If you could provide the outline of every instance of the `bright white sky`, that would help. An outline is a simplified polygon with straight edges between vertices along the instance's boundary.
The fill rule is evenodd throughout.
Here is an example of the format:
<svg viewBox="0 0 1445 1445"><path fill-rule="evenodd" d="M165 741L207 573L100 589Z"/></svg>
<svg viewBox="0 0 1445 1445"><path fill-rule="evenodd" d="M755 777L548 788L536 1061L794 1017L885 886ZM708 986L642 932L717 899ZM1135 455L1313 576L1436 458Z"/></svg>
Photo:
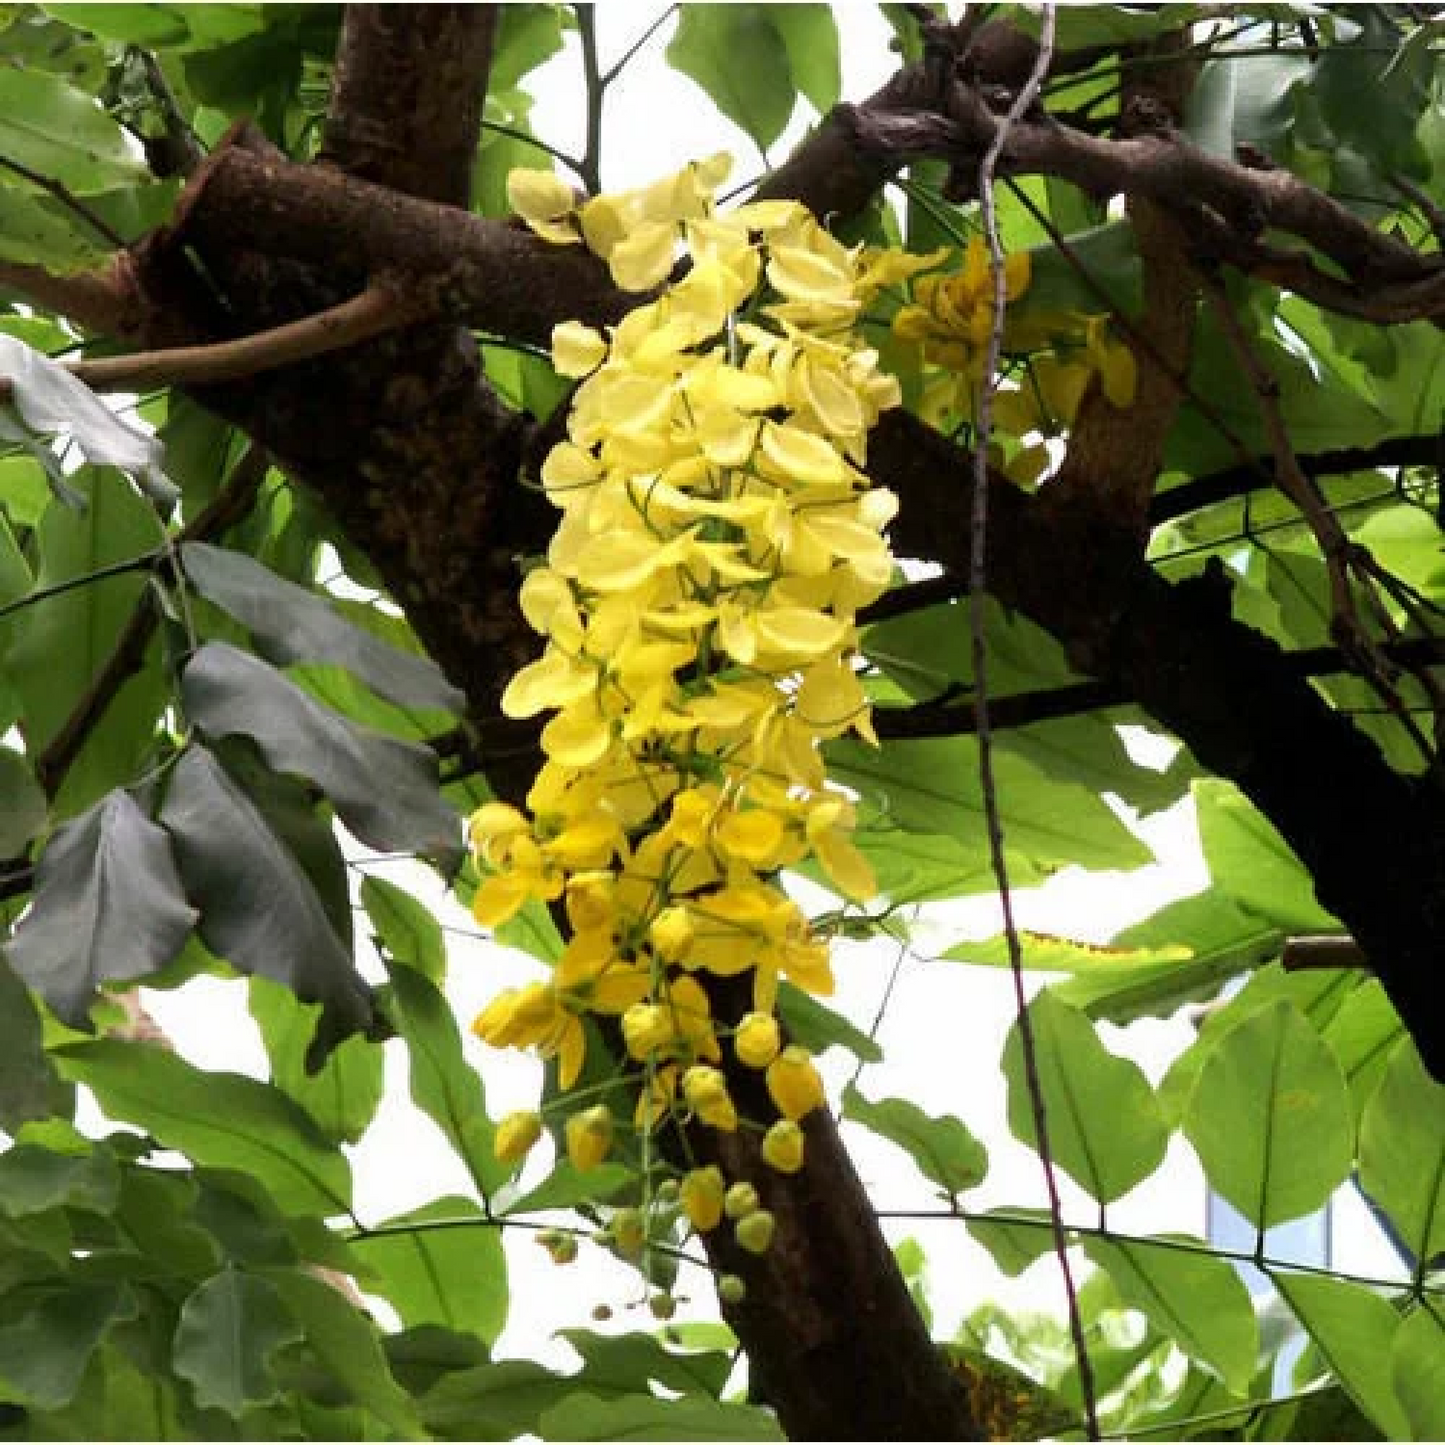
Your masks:
<svg viewBox="0 0 1445 1445"><path fill-rule="evenodd" d="M1037 1157L1007 1137L998 1056L1014 1011L1003 974L899 954L890 944L844 945L838 962L839 996L832 1002L865 1028L874 1020L896 965L898 978L879 1031L887 1062L866 1069L859 1082L867 1096L903 1096L934 1113L957 1112L989 1145L993 1170L968 1202L972 1208L1040 1205L1044 1200ZM744 179L758 164L753 143L719 117L692 84L660 64L672 22L667 23L609 95L605 120L604 184L615 189L641 183L722 148L736 156L735 180ZM584 1246L578 1263L560 1272L525 1234L506 1236L512 1271L512 1314L497 1352L571 1363L571 1351L550 1338L560 1326L587 1324L591 1306L604 1303L614 1310L613 1329L650 1329L636 1277L599 1250ZM1187 805L1140 828L1162 863L1128 876L1062 875L1036 895L1019 897L1023 926L1101 940L1169 900L1206 886ZM408 1103L400 1046L388 1045L388 1098L368 1138L354 1152L358 1214L373 1223L449 1192L468 1192L467 1179L436 1128ZM958 1222L887 1222L890 1238L918 1237L928 1254L938 1330L950 1331L971 1307L986 1300L1058 1310L1061 1299L1054 1263L1046 1259L1017 1280L1006 1280ZM147 1005L188 1056L207 1067L265 1074L264 1054L244 1009L242 984L199 979L177 994L146 994ZM464 1026L500 988L537 976L539 965L479 939L476 927L423 868L385 863L375 870L427 899L452 931L449 995ZM1190 1150L1177 1142L1167 1167L1109 1213L1119 1229L1203 1232L1205 1191ZM530 81L538 100L534 121L542 137L573 153L581 150L582 116L576 37L563 53ZM882 84L898 63L875 5L840 6L844 30L845 98L861 99ZM846 1126L855 1160L880 1209L932 1208L936 1202L903 1154L863 1131ZM495 1114L535 1103L541 1071L521 1055L497 1053L468 1038ZM1192 1035L1188 1023L1149 1021L1130 1028L1127 1047L1155 1080ZM603 69L643 31L660 6L597 5L597 21ZM995 931L990 904L935 911L926 941L935 948ZM711 1288L702 1277L681 1281L679 1320L713 1316ZM815 118L801 98L791 127L772 154L779 159ZM851 1077L854 1060L833 1049L823 1065L835 1090ZM1080 1223L1092 1219L1093 1206L1064 1182ZM544 1147L526 1177L547 1172Z"/></svg>

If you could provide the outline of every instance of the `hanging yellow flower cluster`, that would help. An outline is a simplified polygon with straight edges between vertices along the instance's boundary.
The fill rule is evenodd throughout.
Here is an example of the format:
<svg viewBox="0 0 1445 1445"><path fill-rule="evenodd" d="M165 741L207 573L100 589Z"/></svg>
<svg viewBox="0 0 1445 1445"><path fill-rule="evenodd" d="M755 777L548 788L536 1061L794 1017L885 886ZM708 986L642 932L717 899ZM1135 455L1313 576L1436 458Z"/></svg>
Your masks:
<svg viewBox="0 0 1445 1445"><path fill-rule="evenodd" d="M552 174L516 171L509 186L514 209L545 239L593 249L623 289L649 290L684 272L605 335L576 322L555 328L552 357L559 373L579 379L564 439L544 461L540 482L562 515L545 561L525 575L520 605L547 646L507 687L501 706L513 718L551 714L540 735L546 760L522 810L487 803L471 819L471 841L484 875L473 904L480 922L497 926L532 899L565 907L571 935L549 981L503 992L473 1025L486 1042L557 1055L561 1089L572 1088L584 1063L586 1014L613 1016L644 1083L637 1125L646 1131L667 1113L735 1131L740 1119L721 1067L724 1048L763 1077L781 1118L767 1129L763 1156L784 1173L802 1167L804 1137L796 1122L823 1101L821 1082L806 1050L783 1045L774 1011L780 977L818 995L833 990L827 945L775 878L810 856L845 897L863 901L876 891L870 866L851 840L853 807L826 779L820 745L850 731L872 740L868 701L856 671L856 612L888 589L894 564L883 534L897 503L862 472L869 429L900 392L855 328L874 293L930 263L842 245L797 204L765 201L718 213L711 194L728 169L719 157L637 192L578 203ZM572 1117L564 1133L575 1166L586 1169L606 1157L613 1135L604 1107ZM730 1029L715 1022L700 975L750 977L753 1009ZM724 1180L703 1169L684 1179L679 1199L696 1228L713 1228L723 1216ZM509 1157L520 1157L538 1135L530 1119L504 1130ZM763 1242L771 1223L755 1222L747 1237Z"/></svg>

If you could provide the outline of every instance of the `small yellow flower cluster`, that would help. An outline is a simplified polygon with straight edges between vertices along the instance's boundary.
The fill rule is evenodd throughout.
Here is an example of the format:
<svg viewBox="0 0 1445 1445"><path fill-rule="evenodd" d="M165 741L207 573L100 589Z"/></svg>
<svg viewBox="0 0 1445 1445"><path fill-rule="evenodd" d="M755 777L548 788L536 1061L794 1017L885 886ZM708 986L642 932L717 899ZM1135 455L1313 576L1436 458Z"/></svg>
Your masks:
<svg viewBox="0 0 1445 1445"><path fill-rule="evenodd" d="M1007 316L1003 340L1005 353L1029 355L1018 376L1019 385L996 394L992 417L1001 430L1020 439L1037 432L1052 437L1072 424L1087 386L1096 374L1103 394L1117 408L1131 406L1136 390L1136 362L1131 348L1111 335L1107 316L1037 311L1025 316ZM958 272L927 274L914 286L914 300L899 309L892 322L895 335L918 346L923 361L940 370L925 387L920 408L923 417L938 425L973 415L975 397L982 377L993 318L993 289L987 250L981 237L970 237ZM1017 252L1004 257L1005 298L1010 306L1027 291L1032 277L1029 253ZM1018 481L1033 481L1048 462L1047 449L1038 444L1024 449L1006 468ZM925 262L935 266L944 253L935 253Z"/></svg>
<svg viewBox="0 0 1445 1445"><path fill-rule="evenodd" d="M801 1118L824 1099L817 1071L805 1049L783 1045L774 1009L779 978L819 995L833 989L827 944L776 881L778 872L811 856L843 896L862 901L876 891L870 867L851 839L853 807L826 779L821 744L850 731L872 741L869 706L856 670L856 613L890 586L894 564L883 535L897 502L863 473L869 429L900 392L855 328L877 289L913 275L926 262L844 246L795 203L761 202L718 213L711 198L726 161L714 158L642 191L581 203L549 173L514 172L509 192L516 211L545 239L593 249L622 288L642 291L677 278L606 334L573 322L555 328L552 355L559 373L578 379L565 438L544 461L540 482L562 515L545 561L524 577L520 605L547 647L508 685L501 706L513 718L550 714L541 736L545 759L523 811L494 801L473 815L470 839L484 875L473 904L478 920L495 927L532 899L563 906L571 934L549 980L504 992L477 1019L474 1030L491 1045L531 1047L558 1058L561 1089L574 1086L585 1058L584 1015L614 1016L642 1083L639 1128L672 1114L732 1132L740 1123L721 1065L725 1043L743 1066L760 1071L781 1117L766 1133L764 1156L784 1173L803 1167ZM577 1168L594 1167L609 1151L612 1119L598 1106L568 1119L565 1142ZM713 1019L702 975L750 976L753 1010L729 1028ZM696 1170L681 1182L682 1207L697 1229L714 1227L723 1215L722 1177ZM529 1119L505 1130L509 1158L536 1139ZM771 1230L771 1220L747 1226L755 1243Z"/></svg>

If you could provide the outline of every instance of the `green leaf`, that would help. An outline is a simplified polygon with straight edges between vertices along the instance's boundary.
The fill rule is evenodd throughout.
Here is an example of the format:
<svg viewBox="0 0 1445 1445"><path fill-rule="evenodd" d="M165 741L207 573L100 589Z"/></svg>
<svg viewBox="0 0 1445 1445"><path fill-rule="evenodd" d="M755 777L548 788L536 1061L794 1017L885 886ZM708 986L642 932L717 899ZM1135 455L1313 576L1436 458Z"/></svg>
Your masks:
<svg viewBox="0 0 1445 1445"><path fill-rule="evenodd" d="M1390 1368L1391 1346L1401 1322L1398 1312L1383 1296L1351 1282L1311 1275L1273 1272L1270 1277L1344 1389L1388 1439L1404 1439L1410 1432L1391 1382Z"/></svg>
<svg viewBox="0 0 1445 1445"><path fill-rule="evenodd" d="M1251 1014L1220 1038L1204 1061L1186 1110L1184 1127L1214 1188L1248 1219L1263 1229L1317 1210L1349 1173L1354 1153L1352 1120L1348 1092L1339 1063L1295 1003L1282 999Z"/></svg>
<svg viewBox="0 0 1445 1445"><path fill-rule="evenodd" d="M39 71L6 67L0 70L0 152L78 194L141 181L147 173L143 160L136 155L120 125L94 103L94 98L53 75Z"/></svg>
<svg viewBox="0 0 1445 1445"><path fill-rule="evenodd" d="M54 1409L66 1404L76 1391L92 1354L114 1318L131 1316L136 1308L128 1290L110 1283L66 1283L11 1291L0 1298L0 1392L17 1402L43 1409Z"/></svg>
<svg viewBox="0 0 1445 1445"><path fill-rule="evenodd" d="M299 998L322 1003L327 1030L320 1047L348 1033L369 1030L374 1020L371 993L339 941L314 890L291 853L274 834L253 804L208 750L193 744L178 761L160 818L171 835L187 890L201 910L199 932L208 949L244 972L271 978L291 988Z"/></svg>
<svg viewBox="0 0 1445 1445"><path fill-rule="evenodd" d="M1231 784L1218 779L1196 780L1194 790L1202 844L1215 888L1245 908L1288 932L1334 932L1341 928L1337 920L1317 904L1311 877L1267 819Z"/></svg>
<svg viewBox="0 0 1445 1445"><path fill-rule="evenodd" d="M830 6L823 4L787 4L766 6L768 20L781 38L795 86L823 116L838 102L841 92L841 67L837 24Z"/></svg>
<svg viewBox="0 0 1445 1445"><path fill-rule="evenodd" d="M560 51L563 45L562 22L565 12L562 7L551 5L504 6L500 11L488 86L488 90L507 90L515 86L527 75Z"/></svg>
<svg viewBox="0 0 1445 1445"><path fill-rule="evenodd" d="M734 1363L731 1354L720 1350L680 1351L668 1348L655 1336L634 1332L613 1337L582 1329L563 1329L558 1333L580 1354L584 1367L576 1382L590 1391L645 1392L652 1383L682 1395L721 1395Z"/></svg>
<svg viewBox="0 0 1445 1445"><path fill-rule="evenodd" d="M1395 1234L1414 1261L1428 1262L1445 1252L1445 1088L1426 1075L1414 1044L1406 1041L1396 1047L1378 1087L1365 1109L1361 1121L1359 1148L1359 1182L1362 1189L1389 1215Z"/></svg>
<svg viewBox="0 0 1445 1445"><path fill-rule="evenodd" d="M1205 1247L1197 1241L1162 1235L1159 1242L1090 1238L1081 1241L1086 1255L1100 1268L1106 1271L1124 1303L1141 1311L1191 1355L1215 1369L1235 1394L1245 1393L1255 1372L1259 1338L1249 1291L1231 1264L1207 1254L1169 1248L1170 1240Z"/></svg>
<svg viewBox="0 0 1445 1445"><path fill-rule="evenodd" d="M545 1412L538 1423L542 1438L581 1441L635 1440L781 1440L785 1438L771 1413L750 1405L717 1402L686 1396L676 1400L664 1400L649 1394L627 1395L608 1400L589 1393L575 1393Z"/></svg>
<svg viewBox="0 0 1445 1445"><path fill-rule="evenodd" d="M63 727L113 650L145 586L143 570L81 585L28 607L14 622L14 645L6 659L7 673L24 703L27 750L36 757ZM53 505L42 515L36 540L42 557L35 582L39 589L92 576L99 570L148 555L159 539L155 513L135 489L116 474L87 468L68 477L68 484L86 499L84 511ZM140 773L153 742L153 730L164 696L158 668L148 665L122 687L68 771L56 800L62 814L77 812Z"/></svg>
<svg viewBox="0 0 1445 1445"><path fill-rule="evenodd" d="M1203 1066L1224 1036L1246 1017L1283 999L1299 1007L1317 1031L1323 1029L1333 1018L1342 1000L1356 987L1356 975L1346 970L1313 970L1286 972L1279 963L1273 962L1255 970L1237 993L1204 1012L1196 1038L1175 1058L1159 1088L1159 1096L1167 1118L1176 1126L1181 1122Z"/></svg>
<svg viewBox="0 0 1445 1445"><path fill-rule="evenodd" d="M360 900L377 932L380 942L395 959L439 986L445 978L447 963L445 941L440 927L431 911L405 890L375 875L367 875L360 888Z"/></svg>
<svg viewBox="0 0 1445 1445"><path fill-rule="evenodd" d="M484 1199L490 1196L509 1176L512 1168L497 1159L493 1150L494 1126L488 1114L481 1076L466 1060L453 1011L444 996L429 979L404 964L387 962L392 991L392 1019L408 1047L411 1095L416 1104L441 1127Z"/></svg>
<svg viewBox="0 0 1445 1445"><path fill-rule="evenodd" d="M463 711L465 696L448 682L438 667L426 656L393 648L371 633L348 622L323 598L282 578L246 554L191 541L180 548L184 569L202 596L225 610L255 635L261 655L279 668L294 662L327 662L347 669L377 693L401 706Z"/></svg>
<svg viewBox="0 0 1445 1445"><path fill-rule="evenodd" d="M48 808L45 794L36 781L32 769L19 754L6 747L0 747L0 857L10 858L20 854L29 842L41 832L47 822Z"/></svg>
<svg viewBox="0 0 1445 1445"><path fill-rule="evenodd" d="M909 1153L924 1176L937 1185L951 1198L982 1183L988 1168L988 1152L959 1119L951 1115L933 1117L906 1099L892 1098L870 1101L854 1086L850 1085L843 1094L844 1114Z"/></svg>
<svg viewBox="0 0 1445 1445"><path fill-rule="evenodd" d="M186 900L166 833L146 816L129 792L117 789L56 832L42 857L36 875L34 904L6 949L11 967L71 1027L89 1031L89 1009L97 989L107 982L137 980L155 972L177 957L199 916Z"/></svg>
<svg viewBox="0 0 1445 1445"><path fill-rule="evenodd" d="M778 988L777 1013L790 1039L817 1055L835 1045L846 1049L864 1062L879 1062L883 1056L882 1047L843 1015L823 1004L810 994L784 979Z"/></svg>
<svg viewBox="0 0 1445 1445"><path fill-rule="evenodd" d="M325 1216L346 1212L352 1187L348 1160L323 1138L300 1108L275 1088L237 1074L199 1071L170 1051L147 1045L101 1040L62 1047L54 1052L61 1074L94 1090L106 1113L144 1128L166 1146L186 1154L198 1165L239 1171L258 1179L283 1211Z"/></svg>
<svg viewBox="0 0 1445 1445"><path fill-rule="evenodd" d="M51 1112L52 1092L58 1082L44 1049L42 1024L29 992L13 971L0 949L0 1127L13 1134L27 1120L42 1118Z"/></svg>
<svg viewBox="0 0 1445 1445"><path fill-rule="evenodd" d="M1324 1029L1323 1037L1339 1059L1349 1085L1357 1124L1361 1122L1364 1110L1378 1087L1398 1043L1405 1037L1403 1025L1378 980L1368 977L1359 981L1356 987Z"/></svg>
<svg viewBox="0 0 1445 1445"><path fill-rule="evenodd" d="M722 114L739 126L763 152L780 136L792 112L796 93L787 50L769 15L772 7L761 4L694 4L680 7L677 29L665 52L668 65L696 82L709 96Z"/></svg>
<svg viewBox="0 0 1445 1445"><path fill-rule="evenodd" d="M970 1216L967 1222L968 1232L988 1250L996 1265L1006 1276L1015 1277L1054 1249L1051 1218L1046 1210L1011 1208Z"/></svg>
<svg viewBox="0 0 1445 1445"><path fill-rule="evenodd" d="M182 678L182 699L187 715L211 736L250 735L273 768L311 778L332 799L343 822L362 841L379 850L458 852L459 820L438 792L436 758L429 750L359 728L320 705L271 666L231 645L214 641L203 646L189 661Z"/></svg>
<svg viewBox="0 0 1445 1445"><path fill-rule="evenodd" d="M344 1386L356 1403L370 1411L405 1439L421 1439L426 1433L413 1402L391 1374L374 1324L338 1290L296 1269L267 1268L257 1272L273 1285L304 1332L305 1340L325 1368Z"/></svg>
<svg viewBox="0 0 1445 1445"><path fill-rule="evenodd" d="M275 1287L260 1277L228 1268L207 1281L189 1295L181 1309L174 1340L174 1369L190 1383L201 1408L218 1408L236 1418L249 1406L271 1402L280 1394L280 1385L272 1372L271 1359L279 1349L302 1338L301 1328L289 1313Z"/></svg>
<svg viewBox="0 0 1445 1445"><path fill-rule="evenodd" d="M1132 761L1115 725L1130 718L1115 711L1054 720L998 732L999 750L1019 755L1049 777L1097 792L1111 790L1145 811L1154 810L1176 800L1181 786L1165 774ZM863 637L866 655L913 701L935 698L950 690L972 691L973 669L962 607L952 604L928 608L871 626ZM1042 691L1080 681L1059 643L1042 628L992 602L985 608L984 621L989 658L989 691L992 698Z"/></svg>
<svg viewBox="0 0 1445 1445"><path fill-rule="evenodd" d="M608 1162L581 1173L566 1159L561 1159L551 1173L532 1189L508 1201L500 1194L496 1202L499 1212L511 1215L523 1215L545 1211L572 1208L605 1200L636 1179L634 1171L622 1164Z"/></svg>
<svg viewBox="0 0 1445 1445"><path fill-rule="evenodd" d="M1445 1374L1445 1320L1431 1300L1421 1302L1403 1322L1395 1336L1390 1361L1392 1381L1407 1420L1409 1438L1420 1441L1445 1439L1445 1391L1441 1387Z"/></svg>
<svg viewBox="0 0 1445 1445"><path fill-rule="evenodd" d="M1109 947L1123 949L1189 949L1191 956L1188 962L1145 964L1116 973L1109 968L1079 974L1054 988L1056 995L1094 1017L1121 1023L1140 1016L1164 1016L1174 1012L1181 1003L1200 997L1212 997L1228 978L1278 957L1284 934L1214 893L1202 893L1172 902L1150 917L1116 935Z"/></svg>
<svg viewBox="0 0 1445 1445"><path fill-rule="evenodd" d="M505 1360L443 1375L417 1404L428 1430L440 1438L466 1440L509 1440L525 1434L536 1434L542 1413L568 1396L576 1389L573 1379L556 1373L531 1360Z"/></svg>
<svg viewBox="0 0 1445 1445"><path fill-rule="evenodd" d="M1170 1136L1153 1090L1137 1064L1107 1051L1088 1016L1064 1003L1046 989L1028 1006L1036 1049L1036 1069L1047 1119L1051 1159L1101 1204L1112 1203L1154 1172L1164 1158ZM1020 1026L1015 1022L1004 1048L1002 1067L1008 1082L1008 1120L1016 1139L1038 1148L1033 1104L1025 1064Z"/></svg>
<svg viewBox="0 0 1445 1445"><path fill-rule="evenodd" d="M830 776L861 793L867 813L904 830L949 836L977 849L986 837L975 740L968 737L888 743L876 749L859 742L837 741L828 748ZM1081 786L1048 779L1023 758L1000 752L995 758L995 780L1008 854L1023 880L1074 861L1098 868L1135 868L1151 861L1153 853L1118 818L1101 798Z"/></svg>
<svg viewBox="0 0 1445 1445"><path fill-rule="evenodd" d="M1054 972L1077 973L1100 969L1112 972L1157 964L1178 965L1191 957L1189 948L1176 944L1132 948L1090 943L1021 929L1018 934L1023 968ZM1001 934L989 939L963 942L950 948L940 956L972 964L1009 967L1011 963L1007 939Z"/></svg>
<svg viewBox="0 0 1445 1445"><path fill-rule="evenodd" d="M329 807L302 780L273 772L249 737L219 738L209 749L253 806L269 830L285 848L311 884L339 941L348 953L354 949L354 928L348 869Z"/></svg>
<svg viewBox="0 0 1445 1445"><path fill-rule="evenodd" d="M251 4L226 5L220 15L210 13L213 7L190 4L64 3L46 7L67 23L109 38L149 48L164 48L222 44L263 28L263 6Z"/></svg>
<svg viewBox="0 0 1445 1445"><path fill-rule="evenodd" d="M357 1034L346 1039L333 1050L319 1068L308 1070L307 1063L317 1030L318 1007L302 1004L287 987L253 976L249 986L249 1008L258 1025L270 1064L272 1083L303 1108L324 1136L334 1142L357 1143L373 1120L382 1097L384 1082L384 1057L381 1045Z"/></svg>
<svg viewBox="0 0 1445 1445"><path fill-rule="evenodd" d="M507 1267L498 1226L489 1222L473 1201L461 1196L446 1196L408 1213L393 1218L350 1241L353 1254L376 1274L374 1289L393 1305L405 1326L443 1325L452 1330L471 1333L491 1346L506 1323L508 1304Z"/></svg>
<svg viewBox="0 0 1445 1445"><path fill-rule="evenodd" d="M138 1253L165 1261L167 1272L178 1278L202 1279L214 1274L223 1259L219 1241L197 1220L196 1207L201 1192L191 1175L128 1164L122 1169L120 1199L114 1213L115 1223Z"/></svg>
<svg viewBox="0 0 1445 1445"><path fill-rule="evenodd" d="M0 1214L13 1218L26 1217L64 1206L109 1215L116 1206L119 1190L119 1172L113 1156L103 1146L63 1153L22 1140L0 1154Z"/></svg>

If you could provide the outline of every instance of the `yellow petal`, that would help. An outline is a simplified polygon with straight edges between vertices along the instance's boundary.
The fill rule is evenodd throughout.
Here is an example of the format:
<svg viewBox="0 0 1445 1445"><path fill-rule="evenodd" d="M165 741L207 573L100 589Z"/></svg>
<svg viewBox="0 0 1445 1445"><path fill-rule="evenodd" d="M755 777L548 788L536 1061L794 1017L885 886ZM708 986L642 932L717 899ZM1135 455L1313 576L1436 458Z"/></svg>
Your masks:
<svg viewBox="0 0 1445 1445"><path fill-rule="evenodd" d="M818 485L835 484L846 480L846 471L842 460L833 446L823 438L791 425L767 422L762 429L761 452L773 475L780 478Z"/></svg>
<svg viewBox="0 0 1445 1445"><path fill-rule="evenodd" d="M586 376L596 369L606 357L608 348L605 338L597 331L576 321L568 321L554 327L552 335L552 353L554 368L563 376L578 378Z"/></svg>
<svg viewBox="0 0 1445 1445"><path fill-rule="evenodd" d="M543 751L556 762L571 768L586 768L594 765L606 754L611 740L610 724L598 714L593 706L573 708L558 714L543 729L541 740Z"/></svg>
<svg viewBox="0 0 1445 1445"><path fill-rule="evenodd" d="M513 211L536 230L540 223L556 223L571 213L575 204L575 197L570 187L552 172L538 169L516 168L509 174L507 182L508 199ZM575 242L577 234L573 230L567 238Z"/></svg>
<svg viewBox="0 0 1445 1445"><path fill-rule="evenodd" d="M676 227L659 221L644 225L613 247L607 259L614 280L619 287L628 291L645 291L662 284L673 267L676 245Z"/></svg>

